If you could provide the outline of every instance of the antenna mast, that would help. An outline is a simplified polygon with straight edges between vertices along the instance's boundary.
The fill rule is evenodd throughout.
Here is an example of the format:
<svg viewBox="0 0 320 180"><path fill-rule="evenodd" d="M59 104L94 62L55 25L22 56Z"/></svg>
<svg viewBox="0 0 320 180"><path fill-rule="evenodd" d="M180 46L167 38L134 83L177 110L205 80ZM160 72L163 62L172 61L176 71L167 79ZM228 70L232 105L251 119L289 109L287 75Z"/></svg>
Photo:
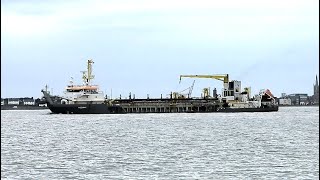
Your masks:
<svg viewBox="0 0 320 180"><path fill-rule="evenodd" d="M92 64L94 63L92 59L88 59L90 60L87 60L87 71L81 71L82 75L82 78L85 85L89 85L91 80L94 79L94 75L92 75Z"/></svg>
<svg viewBox="0 0 320 180"><path fill-rule="evenodd" d="M85 84L89 85L91 80L94 79L94 75L92 75L92 64L95 62L91 59L90 58L87 62L87 74L88 72L87 77L87 83Z"/></svg>
<svg viewBox="0 0 320 180"><path fill-rule="evenodd" d="M82 75L83 73L82 77L84 85L87 84L87 78L86 71L81 71Z"/></svg>
<svg viewBox="0 0 320 180"><path fill-rule="evenodd" d="M71 86L73 86L73 77L71 77L70 81L69 81Z"/></svg>

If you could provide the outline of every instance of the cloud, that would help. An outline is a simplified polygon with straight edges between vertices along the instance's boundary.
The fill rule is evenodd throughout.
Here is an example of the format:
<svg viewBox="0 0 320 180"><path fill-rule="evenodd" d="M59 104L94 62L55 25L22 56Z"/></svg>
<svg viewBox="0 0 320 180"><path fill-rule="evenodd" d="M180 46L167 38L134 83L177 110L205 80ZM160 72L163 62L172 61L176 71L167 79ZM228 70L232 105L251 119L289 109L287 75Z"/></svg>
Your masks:
<svg viewBox="0 0 320 180"><path fill-rule="evenodd" d="M20 16L16 14L5 14L5 13L1 15L1 32L5 34L17 36L23 36L34 35L41 36L42 34L46 34L55 30L57 25L59 24L57 20L58 19L52 18L54 17L33 16Z"/></svg>
<svg viewBox="0 0 320 180"><path fill-rule="evenodd" d="M279 1L273 0L267 1L245 0L240 1L234 0L219 1L207 0L175 0L149 1L145 0L131 1L111 1L97 0L61 1L23 1L12 3L8 1L2 5L1 20L2 33L14 36L36 36L73 30L74 29L86 27L86 23L90 23L99 20L95 25L101 27L128 27L165 26L170 29L177 27L196 29L209 25L208 29L214 28L211 22L215 22L222 29L224 24L229 25L246 24L250 25L250 23L267 24L296 23L292 21L318 20L318 1L286 0ZM302 19L298 17L299 15L310 16Z"/></svg>

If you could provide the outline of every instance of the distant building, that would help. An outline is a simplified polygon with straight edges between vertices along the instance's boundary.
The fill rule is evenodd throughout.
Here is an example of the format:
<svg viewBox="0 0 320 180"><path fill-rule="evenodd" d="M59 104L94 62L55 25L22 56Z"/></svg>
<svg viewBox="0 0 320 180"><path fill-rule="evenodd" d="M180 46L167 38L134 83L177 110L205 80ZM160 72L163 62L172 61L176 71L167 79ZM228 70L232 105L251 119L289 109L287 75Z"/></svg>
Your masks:
<svg viewBox="0 0 320 180"><path fill-rule="evenodd" d="M35 105L35 98L34 100L32 96L31 98L29 97L26 97L22 98L1 98L1 105L22 105L20 106L25 105L33 105L31 106Z"/></svg>
<svg viewBox="0 0 320 180"><path fill-rule="evenodd" d="M291 105L292 103L291 104L291 99L289 98L280 98L279 101L279 105Z"/></svg>
<svg viewBox="0 0 320 180"><path fill-rule="evenodd" d="M35 105L35 100L32 98L22 98L23 105Z"/></svg>
<svg viewBox="0 0 320 180"><path fill-rule="evenodd" d="M37 106L43 107L47 107L47 106L46 102L45 104L40 104Z"/></svg>
<svg viewBox="0 0 320 180"><path fill-rule="evenodd" d="M312 102L315 104L319 104L319 85L317 75L316 76L316 81L314 85L313 86L314 92L312 98Z"/></svg>
<svg viewBox="0 0 320 180"><path fill-rule="evenodd" d="M294 105L308 105L309 103L309 101L308 94L291 94L287 96L287 97L291 99L291 104Z"/></svg>
<svg viewBox="0 0 320 180"><path fill-rule="evenodd" d="M35 98L35 105L38 106L47 106L46 101L44 98L39 99L38 97L36 100Z"/></svg>
<svg viewBox="0 0 320 180"><path fill-rule="evenodd" d="M8 99L8 103L6 104L11 105L19 105L20 100L18 99L20 98L8 98L7 101Z"/></svg>

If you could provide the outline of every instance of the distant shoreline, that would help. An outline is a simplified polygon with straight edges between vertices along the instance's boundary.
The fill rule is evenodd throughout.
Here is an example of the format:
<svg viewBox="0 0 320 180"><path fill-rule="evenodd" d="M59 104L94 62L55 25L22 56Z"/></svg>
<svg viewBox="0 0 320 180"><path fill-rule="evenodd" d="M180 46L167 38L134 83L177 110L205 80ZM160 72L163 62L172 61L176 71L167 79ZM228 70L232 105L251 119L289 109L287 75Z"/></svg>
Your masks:
<svg viewBox="0 0 320 180"><path fill-rule="evenodd" d="M28 105L30 106L26 105L1 105L1 110L36 110L49 109L45 106L36 106Z"/></svg>
<svg viewBox="0 0 320 180"><path fill-rule="evenodd" d="M44 110L49 108L45 106L35 106L19 105L2 105L1 108L1 110ZM316 105L279 105L279 107L319 107L319 104L314 104Z"/></svg>
<svg viewBox="0 0 320 180"><path fill-rule="evenodd" d="M279 107L319 107L319 104L315 104L313 105L279 105Z"/></svg>

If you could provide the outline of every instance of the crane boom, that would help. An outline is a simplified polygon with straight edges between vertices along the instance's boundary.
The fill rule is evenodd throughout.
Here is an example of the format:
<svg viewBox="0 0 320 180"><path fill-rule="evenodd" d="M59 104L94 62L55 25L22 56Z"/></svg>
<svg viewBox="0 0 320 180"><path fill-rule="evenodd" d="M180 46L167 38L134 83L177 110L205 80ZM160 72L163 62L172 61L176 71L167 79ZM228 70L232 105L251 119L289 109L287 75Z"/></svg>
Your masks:
<svg viewBox="0 0 320 180"><path fill-rule="evenodd" d="M228 83L229 81L229 75L227 74L220 74L216 75L180 75L180 82L183 77L192 78L207 78L219 80L225 82L223 83Z"/></svg>
<svg viewBox="0 0 320 180"><path fill-rule="evenodd" d="M189 88L189 92L188 95L190 98L193 90L193 89L195 81L194 79L192 86Z"/></svg>

